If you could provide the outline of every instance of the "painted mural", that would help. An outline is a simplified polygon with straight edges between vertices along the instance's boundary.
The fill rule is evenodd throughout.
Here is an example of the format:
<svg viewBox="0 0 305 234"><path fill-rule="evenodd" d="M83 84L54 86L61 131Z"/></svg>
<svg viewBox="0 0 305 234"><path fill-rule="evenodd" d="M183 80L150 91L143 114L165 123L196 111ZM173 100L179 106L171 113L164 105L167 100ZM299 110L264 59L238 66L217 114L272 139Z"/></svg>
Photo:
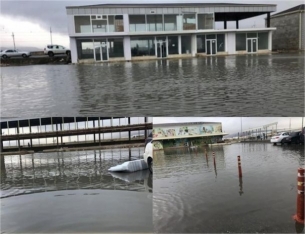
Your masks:
<svg viewBox="0 0 305 234"><path fill-rule="evenodd" d="M162 150L163 148L163 146L161 142L159 141L153 141L153 149L156 150Z"/></svg>
<svg viewBox="0 0 305 234"><path fill-rule="evenodd" d="M194 124L186 125L186 124L179 126L171 126L165 127L167 126L158 127L154 128L152 133L154 139L163 138L179 137L190 136L196 136L200 135L205 136L212 134L222 133L222 127L221 123L216 123L218 124Z"/></svg>
<svg viewBox="0 0 305 234"><path fill-rule="evenodd" d="M200 137L188 138L174 139L162 140L163 148L178 147L200 147L209 144L213 144L221 141L222 140L222 136L207 136L205 137Z"/></svg>

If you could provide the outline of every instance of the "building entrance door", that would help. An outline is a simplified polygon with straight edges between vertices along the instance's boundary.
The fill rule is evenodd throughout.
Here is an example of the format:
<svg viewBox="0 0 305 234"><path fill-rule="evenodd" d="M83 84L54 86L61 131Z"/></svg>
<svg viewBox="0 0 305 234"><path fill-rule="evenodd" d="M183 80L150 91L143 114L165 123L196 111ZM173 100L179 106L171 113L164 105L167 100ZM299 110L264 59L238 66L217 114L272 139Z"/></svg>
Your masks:
<svg viewBox="0 0 305 234"><path fill-rule="evenodd" d="M107 61L109 60L108 43L106 39L102 39L104 40L96 40L95 39L94 44L95 60L98 61Z"/></svg>
<svg viewBox="0 0 305 234"><path fill-rule="evenodd" d="M166 37L158 37L156 38L157 46L157 57L162 58L166 58L167 56L167 44Z"/></svg>
<svg viewBox="0 0 305 234"><path fill-rule="evenodd" d="M217 53L217 49L216 45L217 45L216 39L208 39L207 41L206 39L206 43L207 53L209 55L215 55Z"/></svg>
<svg viewBox="0 0 305 234"><path fill-rule="evenodd" d="M250 53L256 53L257 51L257 38L248 38L247 41L247 52Z"/></svg>

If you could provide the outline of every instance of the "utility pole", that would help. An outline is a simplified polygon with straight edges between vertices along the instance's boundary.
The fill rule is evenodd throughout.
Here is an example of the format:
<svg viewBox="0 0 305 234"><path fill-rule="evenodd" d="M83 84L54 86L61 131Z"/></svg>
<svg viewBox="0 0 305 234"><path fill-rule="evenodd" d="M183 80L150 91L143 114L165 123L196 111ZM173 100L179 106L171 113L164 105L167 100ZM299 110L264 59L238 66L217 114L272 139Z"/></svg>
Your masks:
<svg viewBox="0 0 305 234"><path fill-rule="evenodd" d="M16 50L15 42L14 33L12 33L13 42L14 46L14 50Z"/></svg>
<svg viewBox="0 0 305 234"><path fill-rule="evenodd" d="M289 130L291 133L291 118L290 118Z"/></svg>
<svg viewBox="0 0 305 234"><path fill-rule="evenodd" d="M50 26L50 34L51 44L52 46L52 31Z"/></svg>
<svg viewBox="0 0 305 234"><path fill-rule="evenodd" d="M242 136L242 116L241 118L241 138Z"/></svg>

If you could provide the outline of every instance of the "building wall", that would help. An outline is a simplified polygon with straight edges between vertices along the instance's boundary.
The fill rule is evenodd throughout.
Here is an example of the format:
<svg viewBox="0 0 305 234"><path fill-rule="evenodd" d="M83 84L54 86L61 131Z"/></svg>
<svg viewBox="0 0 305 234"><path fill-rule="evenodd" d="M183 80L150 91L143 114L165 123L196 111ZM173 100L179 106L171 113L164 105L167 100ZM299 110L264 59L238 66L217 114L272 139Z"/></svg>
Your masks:
<svg viewBox="0 0 305 234"><path fill-rule="evenodd" d="M300 48L301 50L305 50L305 12L304 12L302 13L301 14L301 37Z"/></svg>
<svg viewBox="0 0 305 234"><path fill-rule="evenodd" d="M273 45L273 50L298 50L299 48L299 13L292 13L294 14L289 14L277 17L271 18L271 27L273 27L277 28L277 30L273 32L272 38L273 37L272 43Z"/></svg>

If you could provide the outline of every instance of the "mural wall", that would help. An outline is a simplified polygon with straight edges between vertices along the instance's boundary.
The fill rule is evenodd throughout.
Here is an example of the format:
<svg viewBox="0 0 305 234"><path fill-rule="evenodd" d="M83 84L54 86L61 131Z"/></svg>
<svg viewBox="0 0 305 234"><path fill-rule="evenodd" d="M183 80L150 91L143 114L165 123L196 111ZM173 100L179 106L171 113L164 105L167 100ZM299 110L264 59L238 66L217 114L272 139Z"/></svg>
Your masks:
<svg viewBox="0 0 305 234"><path fill-rule="evenodd" d="M179 126L166 126L158 127L154 128L152 132L153 136L154 139L170 137L182 137L182 138L186 136L207 136L211 134L223 133L222 132L222 127L221 123L216 123L214 124L186 124Z"/></svg>

